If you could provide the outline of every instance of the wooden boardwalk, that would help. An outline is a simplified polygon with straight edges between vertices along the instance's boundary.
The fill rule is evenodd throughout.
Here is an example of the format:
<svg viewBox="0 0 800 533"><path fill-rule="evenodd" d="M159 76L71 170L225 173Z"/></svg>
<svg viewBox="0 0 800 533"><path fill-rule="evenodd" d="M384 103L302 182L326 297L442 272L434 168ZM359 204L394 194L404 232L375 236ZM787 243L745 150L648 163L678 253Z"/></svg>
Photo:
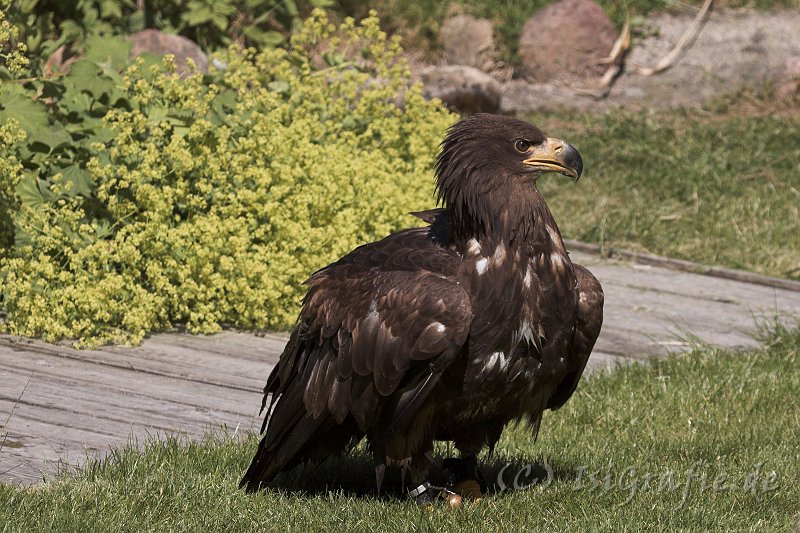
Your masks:
<svg viewBox="0 0 800 533"><path fill-rule="evenodd" d="M263 383L286 342L286 335L264 335L225 332L211 336L163 334L147 339L139 348L109 347L97 350L79 350L16 337L0 336L0 481L29 484L49 479L60 465L78 465L89 456L101 456L112 447L176 432L198 439L209 429L225 426L230 431L256 431L261 423L258 414ZM694 339L734 348L757 347L753 334L758 320L773 320L777 316L791 323L800 316L800 283L779 288L611 260L574 251L572 259L588 266L602 282L606 295L604 328L590 363L595 367L688 349Z"/></svg>

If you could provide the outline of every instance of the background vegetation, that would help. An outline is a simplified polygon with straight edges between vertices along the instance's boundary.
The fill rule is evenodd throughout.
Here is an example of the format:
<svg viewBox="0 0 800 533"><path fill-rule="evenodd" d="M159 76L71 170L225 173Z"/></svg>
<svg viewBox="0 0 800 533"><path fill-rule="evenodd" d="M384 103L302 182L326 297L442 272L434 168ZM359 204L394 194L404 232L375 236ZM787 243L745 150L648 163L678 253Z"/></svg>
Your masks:
<svg viewBox="0 0 800 533"><path fill-rule="evenodd" d="M184 35L211 51L235 43L242 46L269 47L284 43L288 36L313 9L333 6L333 0L85 0L65 2L58 0L4 0L3 4L9 18L17 26L23 29L23 41L36 60L42 62L60 46L65 45L73 52L81 49L86 40L92 36L128 34L147 28L157 28L166 32Z"/></svg>
<svg viewBox="0 0 800 533"><path fill-rule="evenodd" d="M0 5L14 24L23 29L23 41L37 62L44 62L59 46L66 45L68 56L82 49L88 38L99 35L121 35L151 27L188 37L210 52L234 44L261 48L287 44L289 35L314 8L326 8L335 21L346 17L365 18L373 8L380 14L383 28L404 37L406 41L426 55L437 50L439 29L446 16L457 11L492 20L495 24L499 62L516 64L517 42L525 21L536 12L555 0L379 0L372 2L348 0L85 0L66 2L56 0L1 0ZM704 0L597 0L620 28L627 14L631 14L633 31L646 30L642 16L657 11L684 11L700 4ZM766 9L800 7L800 0L718 0L717 5Z"/></svg>
<svg viewBox="0 0 800 533"><path fill-rule="evenodd" d="M121 39L89 38L85 54L63 78L4 83L2 150L7 171L0 175L0 189L9 198L2 210L6 228L14 225L14 244L6 236L0 272L8 332L48 339L73 338L86 345L107 342L137 342L145 333L183 322L191 331L214 332L224 324L241 328L288 328L294 319L306 276L365 241L374 240L411 221L405 214L432 204L432 161L442 133L454 119L439 103L424 100L419 87L409 87L407 69L396 40L388 40L373 16L356 25L349 18L337 29L318 11L293 33L291 48L242 49L235 46L221 56L225 70L181 78L168 68L140 61L120 74L129 52ZM30 98L32 90L48 91L46 98Z"/></svg>
<svg viewBox="0 0 800 533"><path fill-rule="evenodd" d="M563 409L546 415L536 444L527 425L507 429L492 458L484 458L483 472L493 486L491 494L455 513L442 505L429 510L394 498L380 500L373 497L374 475L368 453L363 452L316 467L301 468L283 477L277 489L250 496L236 488L257 441L222 434L201 443L173 439L165 443L149 443L142 452L133 445L67 478L31 488L0 487L0 522L9 531L201 530L206 531L510 531L583 531L606 530L645 531L793 531L798 526L800 494L800 411L794 408L800 377L797 371L800 333L781 330L769 337L766 349L744 354L699 347L690 355L622 367L610 373L595 374L583 383ZM496 477L507 464L502 482L512 488L517 471L521 491L501 490ZM547 464L554 478L550 483L534 484L533 479L548 477ZM437 450L440 457L453 453L442 447Z"/></svg>
<svg viewBox="0 0 800 533"><path fill-rule="evenodd" d="M584 178L576 185L552 176L540 180L540 186L562 230L569 237L589 242L605 243L698 262L748 270L800 280L800 115L796 112L775 113L767 108L759 110L725 109L709 112L679 111L531 117L536 123L579 146L587 166Z"/></svg>

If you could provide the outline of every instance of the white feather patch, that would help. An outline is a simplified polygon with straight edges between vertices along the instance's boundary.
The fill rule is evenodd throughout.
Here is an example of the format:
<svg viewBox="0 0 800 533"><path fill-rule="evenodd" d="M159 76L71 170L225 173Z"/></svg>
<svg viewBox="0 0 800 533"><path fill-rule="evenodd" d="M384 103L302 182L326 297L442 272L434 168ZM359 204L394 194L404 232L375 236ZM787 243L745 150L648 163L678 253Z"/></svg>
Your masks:
<svg viewBox="0 0 800 533"><path fill-rule="evenodd" d="M368 316L368 318L375 319L379 317L377 309L377 300L373 299L370 304Z"/></svg>
<svg viewBox="0 0 800 533"><path fill-rule="evenodd" d="M527 319L523 319L518 329L514 332L513 339L516 344L523 341L529 346L534 346L539 351L541 351L542 345L542 339L545 339L544 332L542 325L538 323L534 325Z"/></svg>
<svg viewBox="0 0 800 533"><path fill-rule="evenodd" d="M481 247L478 241L473 238L468 241L467 246L467 252L472 255L477 255L481 252Z"/></svg>
<svg viewBox="0 0 800 533"><path fill-rule="evenodd" d="M519 342L523 340L529 345L534 343L534 335L531 323L526 319L524 319L517 330L514 335L515 342Z"/></svg>
<svg viewBox="0 0 800 533"><path fill-rule="evenodd" d="M489 357L480 373L482 375L498 371L505 371L508 366L509 362L504 352L494 352Z"/></svg>
<svg viewBox="0 0 800 533"><path fill-rule="evenodd" d="M501 265L506 257L506 251L505 246L501 243L499 243L496 248L494 253L493 262L497 265Z"/></svg>
<svg viewBox="0 0 800 533"><path fill-rule="evenodd" d="M485 273L488 268L489 260L489 259L485 257L476 262L476 270L479 275L481 275Z"/></svg>

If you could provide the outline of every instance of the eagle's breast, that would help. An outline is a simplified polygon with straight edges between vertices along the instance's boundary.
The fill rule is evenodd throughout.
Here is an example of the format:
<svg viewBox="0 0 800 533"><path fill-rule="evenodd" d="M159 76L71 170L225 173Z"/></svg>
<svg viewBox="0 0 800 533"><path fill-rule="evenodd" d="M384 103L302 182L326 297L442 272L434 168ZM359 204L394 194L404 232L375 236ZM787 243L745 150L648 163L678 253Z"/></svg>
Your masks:
<svg viewBox="0 0 800 533"><path fill-rule="evenodd" d="M470 346L462 393L464 402L459 418L465 421L500 415L521 416L540 409L548 394L547 383L557 383L563 370L563 356L568 350L571 339L562 334L563 324L558 318L574 316L577 297L574 293L575 280L571 262L557 233L551 230L546 232L548 238L558 237L558 244L534 250L504 242L481 242L470 238L464 249L464 262L473 296L472 308L477 310L473 324L473 337L485 340ZM567 294L562 292L563 287L569 287Z"/></svg>

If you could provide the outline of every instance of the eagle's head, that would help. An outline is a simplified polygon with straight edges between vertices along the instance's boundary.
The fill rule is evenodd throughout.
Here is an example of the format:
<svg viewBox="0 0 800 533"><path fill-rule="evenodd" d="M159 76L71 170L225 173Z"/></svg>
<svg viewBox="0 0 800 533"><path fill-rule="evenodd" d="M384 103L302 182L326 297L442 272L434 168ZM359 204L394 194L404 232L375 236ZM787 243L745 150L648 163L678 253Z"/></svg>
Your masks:
<svg viewBox="0 0 800 533"><path fill-rule="evenodd" d="M448 131L436 163L436 185L439 201L447 207L456 226L460 225L466 230L484 231L491 225L491 219L505 206L521 202L529 193L534 194L537 177L548 172L558 172L576 180L580 177L583 167L582 159L576 149L564 141L548 137L539 129L528 123L511 117L489 114L475 114L453 125Z"/></svg>

